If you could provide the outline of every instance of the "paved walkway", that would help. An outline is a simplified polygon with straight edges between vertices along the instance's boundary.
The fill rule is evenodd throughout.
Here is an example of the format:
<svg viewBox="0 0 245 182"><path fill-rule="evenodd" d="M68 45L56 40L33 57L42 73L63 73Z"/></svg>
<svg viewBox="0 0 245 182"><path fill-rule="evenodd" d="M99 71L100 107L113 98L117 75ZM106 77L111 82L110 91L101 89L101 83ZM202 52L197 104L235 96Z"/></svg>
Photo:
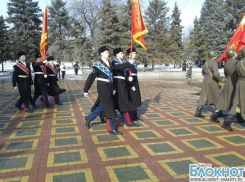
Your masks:
<svg viewBox="0 0 245 182"><path fill-rule="evenodd" d="M62 94L61 99L65 105L46 110L38 100L34 114L26 114L22 111L17 111L14 107L18 94L12 87L10 83L0 85L0 182L77 182L92 181L97 182L120 181L164 181L168 182L175 181L188 181L188 164L210 163L214 166L245 166L245 138L244 133L245 125L233 124L234 132L229 132L221 128L222 123L218 124L209 121L210 108L207 108L205 120L193 117L199 96L200 89L187 84L188 80L169 80L163 79L153 81L154 80L141 81L141 88L143 105L139 110L144 122L137 122L141 126L137 128L129 128L125 126L121 118L118 118L118 126L123 136L108 135L105 125L96 120L90 130L86 129L84 125L84 116L90 113L90 109L97 96L95 85L90 91L89 98L84 98L82 92L84 81L65 80L60 82L60 86L67 89L66 93Z"/></svg>

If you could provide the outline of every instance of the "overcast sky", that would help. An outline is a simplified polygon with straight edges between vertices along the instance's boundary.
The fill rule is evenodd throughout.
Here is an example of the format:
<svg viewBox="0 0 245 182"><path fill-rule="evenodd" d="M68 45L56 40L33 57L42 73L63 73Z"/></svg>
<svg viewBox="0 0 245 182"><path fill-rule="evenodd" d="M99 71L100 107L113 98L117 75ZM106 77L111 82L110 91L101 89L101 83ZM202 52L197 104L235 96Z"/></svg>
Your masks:
<svg viewBox="0 0 245 182"><path fill-rule="evenodd" d="M170 12L172 12L175 2L176 2L178 6L181 11L182 26L184 26L184 33L188 33L190 27L193 27L193 22L196 16L199 17L203 2L205 1L203 0L166 0L167 3L168 1L168 7L170 8ZM7 15L7 2L8 4L9 0L0 0L0 15L3 15L5 18ZM44 11L45 6L51 4L51 0L35 0L39 2L39 4L40 8ZM72 0L64 0L68 2Z"/></svg>

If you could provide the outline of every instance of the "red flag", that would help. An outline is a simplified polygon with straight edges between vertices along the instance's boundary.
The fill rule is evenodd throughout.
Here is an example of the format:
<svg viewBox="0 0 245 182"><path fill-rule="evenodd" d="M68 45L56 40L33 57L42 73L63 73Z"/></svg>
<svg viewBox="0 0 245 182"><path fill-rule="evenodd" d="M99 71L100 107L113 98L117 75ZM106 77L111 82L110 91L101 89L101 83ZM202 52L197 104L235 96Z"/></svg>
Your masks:
<svg viewBox="0 0 245 182"><path fill-rule="evenodd" d="M148 33L148 31L144 23L143 18L141 11L139 0L132 0L132 9L131 13L132 23L132 36L135 42L141 45L144 49L145 50L147 50L145 43L144 37L142 36Z"/></svg>
<svg viewBox="0 0 245 182"><path fill-rule="evenodd" d="M226 48L223 54L219 60L220 61L227 61L228 59L227 54L226 56L226 51L229 49L233 49L237 51L235 52L239 52L245 45L245 14L244 16L232 38L230 42Z"/></svg>
<svg viewBox="0 0 245 182"><path fill-rule="evenodd" d="M47 22L47 6L45 9L43 21L42 32L41 37L40 48L40 52L42 56L42 59L43 61L46 60L46 53L48 49L48 37Z"/></svg>

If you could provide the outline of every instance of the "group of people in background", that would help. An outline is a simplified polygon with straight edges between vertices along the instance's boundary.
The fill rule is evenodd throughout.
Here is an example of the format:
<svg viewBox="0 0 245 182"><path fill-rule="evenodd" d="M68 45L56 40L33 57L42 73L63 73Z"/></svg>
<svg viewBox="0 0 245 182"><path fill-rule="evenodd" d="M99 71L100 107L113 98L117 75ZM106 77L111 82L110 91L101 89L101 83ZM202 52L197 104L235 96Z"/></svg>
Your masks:
<svg viewBox="0 0 245 182"><path fill-rule="evenodd" d="M224 116L222 111L229 111L229 115L225 119L222 127L230 131L232 131L231 123L237 119L237 123L245 123L244 118L242 117L245 113L245 96L244 92L245 88L245 47L241 51L242 60L237 60L237 52L233 49L228 49L226 53L229 59L226 63L224 67L224 72L226 80L223 80L218 72L217 55L215 51L209 51L208 53L209 59L205 63L202 69L202 73L204 77L199 103L195 115L197 117L206 117L202 113L202 109L204 105L215 105L215 110L211 116L211 120L217 123L221 123L218 118ZM222 88L222 83L225 81L225 83Z"/></svg>
<svg viewBox="0 0 245 182"><path fill-rule="evenodd" d="M136 50L135 48L127 50L127 55L129 56L125 62L123 62L124 54L123 50L121 48L117 48L112 51L115 57L112 61L109 61L109 50L107 46L103 46L98 49L98 52L101 57L98 62L93 65L93 70L88 77L85 83L84 88L84 96L88 98L88 92L92 85L95 79L97 79L97 87L98 97L91 110L91 114L85 117L85 124L88 129L91 127L90 125L93 120L98 116L100 116L102 122L106 122L109 133L116 135L123 135L118 130L116 126L116 121L115 119L117 116L116 110L118 110L123 117L126 126L131 127L136 127L140 125L135 124L134 121L142 121L142 119L138 117L137 107L141 106L141 98L140 89L137 76L137 65L135 61L136 55Z"/></svg>
<svg viewBox="0 0 245 182"><path fill-rule="evenodd" d="M33 113L33 110L31 110L30 105L37 107L35 103L37 99L41 96L41 100L46 108L52 108L47 96L54 96L54 103L58 105L64 105L60 101L59 95L65 92L67 89L61 89L58 84L57 69L56 71L54 57L52 56L47 57L47 60L43 61L41 55L35 55L35 61L32 62L32 66L35 76L33 81L31 71L31 65L26 62L26 53L22 51L17 53L18 60L14 66L13 69L12 82L14 89L18 90L20 95L19 99L15 105L18 109L23 110L28 113ZM33 98L31 92L31 85L34 85L35 90ZM22 109L22 103L24 107Z"/></svg>

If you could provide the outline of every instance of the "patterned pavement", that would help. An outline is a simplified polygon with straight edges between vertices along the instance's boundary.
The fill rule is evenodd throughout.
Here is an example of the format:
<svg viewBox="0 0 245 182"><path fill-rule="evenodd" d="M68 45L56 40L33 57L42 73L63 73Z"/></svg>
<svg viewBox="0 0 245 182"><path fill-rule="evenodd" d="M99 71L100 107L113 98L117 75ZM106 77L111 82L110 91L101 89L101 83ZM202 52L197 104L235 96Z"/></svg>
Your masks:
<svg viewBox="0 0 245 182"><path fill-rule="evenodd" d="M45 109L39 99L34 114L26 114L22 111L17 111L14 105L18 96L17 91L13 90L10 83L0 85L0 163L0 182L79 182L83 181L96 182L121 181L119 182L134 181L148 182L164 181L168 182L175 181L188 181L188 166L199 162L210 163L214 166L245 166L245 138L244 133L245 125L233 124L234 132L229 132L221 128L222 123L218 124L208 121L212 108L206 108L206 118L202 119L193 117L199 96L200 88L194 87L185 80L177 79L168 80L164 79L140 81L141 87L143 106L138 109L144 122L136 122L141 126L136 128L130 128L124 125L122 118L118 118L118 128L124 135L120 136L108 135L105 123L101 124L98 119L94 121L91 129L87 130L84 125L84 116L90 113L90 109L97 96L95 85L90 91L89 98L83 97L83 90L84 81L69 80L60 82L60 86L68 91L60 96L64 105L50 109Z"/></svg>

